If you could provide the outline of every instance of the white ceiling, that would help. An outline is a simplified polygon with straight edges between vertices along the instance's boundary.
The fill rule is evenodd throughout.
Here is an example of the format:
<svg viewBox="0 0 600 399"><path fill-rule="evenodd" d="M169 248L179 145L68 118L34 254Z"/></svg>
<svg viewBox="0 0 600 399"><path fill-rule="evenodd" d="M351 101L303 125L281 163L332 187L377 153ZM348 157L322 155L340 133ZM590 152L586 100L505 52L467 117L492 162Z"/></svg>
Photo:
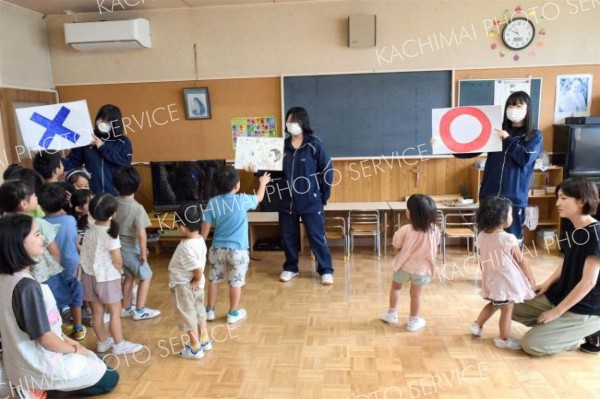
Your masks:
<svg viewBox="0 0 600 399"><path fill-rule="evenodd" d="M225 6L266 4L289 3L342 1L340 0L4 0L5 1L46 15L59 14L64 13L64 10L69 10L75 13L104 13L131 10L166 9L185 8L192 8L210 6Z"/></svg>

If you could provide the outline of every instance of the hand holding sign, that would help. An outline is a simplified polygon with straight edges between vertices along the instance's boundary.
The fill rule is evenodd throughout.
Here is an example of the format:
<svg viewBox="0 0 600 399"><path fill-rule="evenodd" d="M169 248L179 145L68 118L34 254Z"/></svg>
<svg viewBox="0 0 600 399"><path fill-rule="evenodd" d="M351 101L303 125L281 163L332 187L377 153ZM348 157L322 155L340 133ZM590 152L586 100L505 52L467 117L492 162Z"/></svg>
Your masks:
<svg viewBox="0 0 600 399"><path fill-rule="evenodd" d="M478 107L462 107L439 109L432 109L432 154L466 153L502 151L501 133L492 134L492 130L501 130L502 120L502 106L480 106Z"/></svg>

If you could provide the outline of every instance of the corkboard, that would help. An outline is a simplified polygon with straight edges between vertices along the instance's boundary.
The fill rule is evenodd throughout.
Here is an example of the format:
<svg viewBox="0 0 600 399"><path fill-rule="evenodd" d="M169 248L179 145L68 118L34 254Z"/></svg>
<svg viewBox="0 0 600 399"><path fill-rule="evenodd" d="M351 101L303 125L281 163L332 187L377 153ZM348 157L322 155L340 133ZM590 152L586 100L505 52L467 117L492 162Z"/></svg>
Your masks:
<svg viewBox="0 0 600 399"><path fill-rule="evenodd" d="M583 65L579 66L528 67L505 69L488 69L456 70L454 82L455 86L455 104L458 104L458 81L466 79L492 79L538 77L542 79L541 102L539 125L544 137L544 150L552 153L552 145L555 101L556 99L556 79L557 75L573 74L592 74L593 78L591 115L600 115L600 65Z"/></svg>
<svg viewBox="0 0 600 399"><path fill-rule="evenodd" d="M280 79L276 77L262 78L146 83L86 85L57 87L61 103L83 99L87 100L92 120L100 107L107 103L115 104L120 108L125 118L129 118L129 127L125 130L133 145L133 162L215 159L234 159L234 151L232 145L230 119L235 117L258 116L276 116L278 133L281 136L281 125L280 116L281 100ZM183 88L208 87L212 118L199 120L187 120L185 116Z"/></svg>

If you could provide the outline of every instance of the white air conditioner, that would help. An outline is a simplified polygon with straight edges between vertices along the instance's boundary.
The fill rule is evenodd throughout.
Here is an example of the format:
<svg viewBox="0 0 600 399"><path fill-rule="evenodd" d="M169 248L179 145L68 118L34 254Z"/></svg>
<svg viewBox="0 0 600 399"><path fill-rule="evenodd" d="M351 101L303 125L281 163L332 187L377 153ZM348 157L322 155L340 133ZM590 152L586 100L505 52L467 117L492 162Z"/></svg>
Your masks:
<svg viewBox="0 0 600 399"><path fill-rule="evenodd" d="M112 50L147 48L151 48L151 38L149 21L145 19L139 18L131 20L108 21L92 22L68 23L64 24L65 38L66 44L76 50L85 51Z"/></svg>

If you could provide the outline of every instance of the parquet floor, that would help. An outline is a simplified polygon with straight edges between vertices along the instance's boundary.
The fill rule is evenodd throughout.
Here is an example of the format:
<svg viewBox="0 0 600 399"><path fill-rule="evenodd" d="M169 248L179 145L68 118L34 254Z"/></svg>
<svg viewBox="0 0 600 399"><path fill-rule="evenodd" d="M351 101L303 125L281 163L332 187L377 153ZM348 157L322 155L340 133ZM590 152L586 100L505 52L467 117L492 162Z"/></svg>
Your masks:
<svg viewBox="0 0 600 399"><path fill-rule="evenodd" d="M493 346L492 339L497 333L498 314L485 326L483 339L471 338L467 327L485 303L478 295L479 276L475 265L467 260L463 248L450 249L449 263L443 276L438 274L430 285L425 287L422 302L422 315L427 321L427 328L414 334L404 330L409 301L408 291L403 291L398 314L404 323L395 328L380 321L379 316L387 306L393 254L378 261L367 248L361 248L349 262L344 263L339 249L334 250L335 285L324 288L313 273L310 257L303 258L300 277L286 284L278 281L283 256L282 252L256 252L258 259L252 262L242 300L248 312L248 319L228 329L225 317L228 306L227 290L220 291L216 322L209 323L209 330L214 340L214 349L200 361L179 359L175 354L181 348L167 283L168 251L150 260L156 275L148 305L162 309L161 318L139 322L124 320L125 338L146 344L147 350L134 356L106 358L121 373L121 382L110 398L206 398L285 399L333 398L337 399L458 398L600 398L600 358L576 351L540 359L530 357L520 351L499 350ZM558 254L531 253L531 264L538 281L545 279L562 259ZM514 323L513 336L520 337L527 329ZM95 345L95 338L92 332L85 342L92 349Z"/></svg>

